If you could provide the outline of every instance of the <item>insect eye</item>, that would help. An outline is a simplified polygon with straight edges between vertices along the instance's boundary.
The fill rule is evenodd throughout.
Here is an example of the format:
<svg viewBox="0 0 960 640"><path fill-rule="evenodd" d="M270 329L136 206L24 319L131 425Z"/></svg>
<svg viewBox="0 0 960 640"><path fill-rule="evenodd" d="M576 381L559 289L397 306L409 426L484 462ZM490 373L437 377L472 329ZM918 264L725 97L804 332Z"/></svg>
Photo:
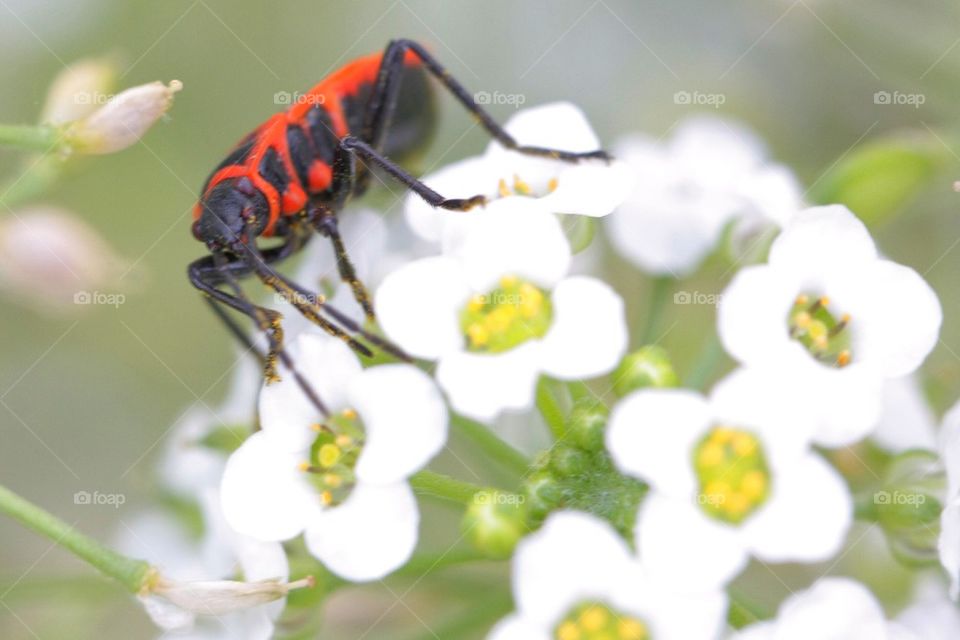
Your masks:
<svg viewBox="0 0 960 640"><path fill-rule="evenodd" d="M200 223L200 218L194 221L191 227L192 233L195 239L199 240L203 240L201 232Z"/></svg>

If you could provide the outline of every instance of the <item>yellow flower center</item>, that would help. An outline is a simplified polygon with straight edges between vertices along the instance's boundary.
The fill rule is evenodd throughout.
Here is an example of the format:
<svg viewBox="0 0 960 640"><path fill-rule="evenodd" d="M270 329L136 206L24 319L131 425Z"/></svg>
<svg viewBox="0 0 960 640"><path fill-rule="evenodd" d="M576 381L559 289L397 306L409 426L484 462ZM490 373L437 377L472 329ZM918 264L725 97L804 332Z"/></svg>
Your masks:
<svg viewBox="0 0 960 640"><path fill-rule="evenodd" d="M501 280L498 287L487 293L474 295L462 310L460 316L461 329L467 340L467 350L474 352L501 353L510 350L529 340L542 337L546 334L552 321L552 305L548 293L529 282L513 276L505 276Z"/></svg>
<svg viewBox="0 0 960 640"><path fill-rule="evenodd" d="M618 614L605 605L598 603L587 603L574 608L568 616L556 626L554 634L555 640L649 640L651 637L647 627L642 621L634 617Z"/></svg>
<svg viewBox="0 0 960 640"><path fill-rule="evenodd" d="M363 446L364 430L358 415L353 409L347 409L327 418L325 422L312 425L312 429L317 432L317 436L310 448L309 459L298 466L300 470L309 474L311 483L318 489L320 501L326 506L335 506L341 504L349 495L355 485L355 476L354 469Z"/></svg>
<svg viewBox="0 0 960 640"><path fill-rule="evenodd" d="M851 318L848 313L837 316L829 309L830 301L827 297L802 294L796 300L788 318L790 337L802 344L817 361L829 366L840 368L844 367L850 363L852 356L850 348L851 340L848 328Z"/></svg>
<svg viewBox="0 0 960 640"><path fill-rule="evenodd" d="M770 488L770 475L765 454L758 439L748 431L722 426L718 426L710 430L694 449L693 463L699 486L698 503L705 513L718 520L737 524L742 522L766 501Z"/></svg>
<svg viewBox="0 0 960 640"><path fill-rule="evenodd" d="M542 197L556 190L559 180L555 177L549 179L543 189L538 189L522 179L519 175L514 174L510 183L504 178L500 179L498 185L498 193L500 197L508 197L514 195L519 195L531 197Z"/></svg>

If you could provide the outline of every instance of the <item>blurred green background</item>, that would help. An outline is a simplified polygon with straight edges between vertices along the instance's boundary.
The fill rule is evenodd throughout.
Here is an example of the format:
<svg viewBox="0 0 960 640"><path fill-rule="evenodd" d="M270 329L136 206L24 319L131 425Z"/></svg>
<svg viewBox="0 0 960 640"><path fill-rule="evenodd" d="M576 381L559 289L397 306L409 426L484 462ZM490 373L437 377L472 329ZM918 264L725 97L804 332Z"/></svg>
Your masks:
<svg viewBox="0 0 960 640"><path fill-rule="evenodd" d="M698 108L674 103L675 92L722 93L727 100L714 114L742 119L769 142L775 158L795 168L805 186L818 185L825 171L868 141L898 130L911 129L942 152L949 162L896 218L873 229L886 254L920 271L937 289L947 313L941 344L927 364L927 385L939 411L955 398L960 378L958 304L960 219L952 183L960 174L957 88L960 80L960 6L956 2L879 0L647 1L388 0L263 2L230 0L0 0L0 123L34 122L51 79L68 62L85 56L117 55L125 72L121 86L177 78L185 84L169 116L134 147L116 155L84 160L42 200L72 209L94 225L120 253L138 265L137 288L121 307L88 307L78 316L52 319L0 299L0 481L95 535L107 538L150 499L153 462L167 428L199 397L213 407L222 394L232 355L227 337L185 279L185 265L203 251L189 234L189 209L206 174L238 138L275 110L274 92L304 90L338 65L357 55L379 50L394 36L425 41L470 89L525 95L526 106L561 99L574 100L586 111L605 143L630 130L660 136ZM6 520L0 520L0 638L151 638L154 629L133 603L64 553ZM400 607L390 589L376 587L340 595L328 606L333 638L358 637L387 611L368 637L398 637L391 629L418 629L417 617L432 619L458 611L415 589ZM426 163L451 161L480 151L488 141L465 114L444 98L440 132ZM713 309L671 306L667 321L679 323L663 341L685 372L699 351ZM639 320L650 281L634 271L621 271L616 284ZM73 505L73 494L81 490L125 494L121 509ZM703 271L687 289L717 293L731 274L717 267ZM875 91L921 93L926 101L919 107L874 104ZM1 150L0 168L7 177L19 171L22 154ZM497 117L509 118L511 106L494 106ZM84 588L63 580L73 575Z"/></svg>

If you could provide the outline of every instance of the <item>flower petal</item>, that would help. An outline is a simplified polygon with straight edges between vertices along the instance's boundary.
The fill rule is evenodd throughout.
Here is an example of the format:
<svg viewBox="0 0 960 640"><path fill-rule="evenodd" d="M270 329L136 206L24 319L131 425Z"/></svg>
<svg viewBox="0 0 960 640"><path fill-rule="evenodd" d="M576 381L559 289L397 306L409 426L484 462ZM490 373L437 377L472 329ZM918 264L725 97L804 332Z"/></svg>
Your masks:
<svg viewBox="0 0 960 640"><path fill-rule="evenodd" d="M625 571L632 562L631 554L624 540L605 522L585 513L562 510L551 515L539 531L526 537L519 543L513 561L514 594L518 611L522 617L541 628L553 628L570 608L584 601L595 600L608 602L614 590L628 575Z"/></svg>
<svg viewBox="0 0 960 640"><path fill-rule="evenodd" d="M490 204L482 214L475 217L467 224L450 225L446 228L443 240L443 254L461 260L469 284L475 292L486 292L495 287L503 276L512 275L529 280L543 288L551 288L567 274L571 259L571 250L560 223L555 216L528 208L518 199L504 199Z"/></svg>
<svg viewBox="0 0 960 640"><path fill-rule="evenodd" d="M645 498L640 509L636 526L636 544L642 564L654 577L678 592L708 591L723 586L737 575L746 565L748 558L745 541L737 528L718 523L702 513L693 501L670 498L654 492Z"/></svg>
<svg viewBox="0 0 960 640"><path fill-rule="evenodd" d="M368 369L353 381L349 393L351 405L360 414L366 433L365 443L355 469L358 478L361 482L381 485L399 482L423 466L442 449L447 439L448 418L446 404L434 381L412 365L397 364L379 366Z"/></svg>
<svg viewBox="0 0 960 640"><path fill-rule="evenodd" d="M673 496L692 499L697 489L691 461L694 446L706 432L712 419L707 401L696 392L677 389L640 390L621 400L614 408L609 421L606 436L606 446L616 466L623 472L645 480L658 490Z"/></svg>
<svg viewBox="0 0 960 640"><path fill-rule="evenodd" d="M913 375L887 380L883 385L883 404L880 422L872 434L873 441L881 447L893 453L899 453L912 449L936 450L936 420L917 379Z"/></svg>
<svg viewBox="0 0 960 640"><path fill-rule="evenodd" d="M375 308L381 326L388 337L412 356L430 359L439 358L442 354L462 348L464 339L459 323L459 310L471 294L458 261L444 257L435 257L414 261L398 269L388 276L377 290Z"/></svg>
<svg viewBox="0 0 960 640"><path fill-rule="evenodd" d="M350 379L358 375L362 369L358 359L342 341L326 335L313 332L304 332L289 350L292 359L306 381L324 404L328 410L335 411L346 403L346 390ZM261 427L265 432L269 432L274 443L283 443L289 450L294 451L308 447L316 435L309 427L322 420L323 416L306 394L289 371L281 367L282 381L263 385L260 394L259 407Z"/></svg>
<svg viewBox="0 0 960 640"><path fill-rule="evenodd" d="M437 381L447 394L451 405L457 412L480 421L489 422L506 409L523 410L532 406L535 386L540 370L540 356L541 344L537 341L530 341L506 352L498 354L479 354L464 352L454 353L440 360L436 373Z"/></svg>
<svg viewBox="0 0 960 640"><path fill-rule="evenodd" d="M843 205L830 205L806 209L794 217L771 246L769 261L771 267L789 272L808 274L813 271L827 275L865 264L875 259L877 255L875 244L863 223Z"/></svg>
<svg viewBox="0 0 960 640"><path fill-rule="evenodd" d="M514 614L506 617L496 624L487 636L487 640L553 640L549 631L534 623L518 615Z"/></svg>
<svg viewBox="0 0 960 640"><path fill-rule="evenodd" d="M745 522L744 533L753 554L767 562L816 562L828 559L838 552L845 540L852 522L853 507L848 488L838 473L817 455L811 453L790 469L773 469L772 492L766 504Z"/></svg>
<svg viewBox="0 0 960 640"><path fill-rule="evenodd" d="M916 370L937 343L942 319L942 310L936 294L917 272L910 268L885 260L878 260L863 270L863 279L858 290L860 299L855 308L850 310L853 315L852 325L855 337L854 357L870 364L887 377L896 377L909 374Z"/></svg>
<svg viewBox="0 0 960 640"><path fill-rule="evenodd" d="M224 517L232 528L241 533L259 540L270 541L285 540L296 536L321 509L319 497L306 480L298 465L306 459L306 452L292 452L274 441L267 432L261 431L252 435L229 457L221 484L221 503Z"/></svg>
<svg viewBox="0 0 960 640"><path fill-rule="evenodd" d="M872 594L862 585L850 579L837 577L827 577L818 581L808 590L791 596L780 606L777 639L796 640L808 638L823 638L849 640L875 640L886 637L886 623L883 610Z"/></svg>
<svg viewBox="0 0 960 640"><path fill-rule="evenodd" d="M574 380L597 376L608 372L614 368L623 356L627 346L628 336L623 301L613 289L601 281L590 277L574 276L561 281L554 290L552 297L554 316L551 328L542 340L542 367L545 372L554 377L565 380Z"/></svg>
<svg viewBox="0 0 960 640"><path fill-rule="evenodd" d="M789 338L788 317L798 292L792 283L781 278L779 273L767 266L752 266L740 270L723 293L718 308L718 333L726 351L739 362L746 364L779 366L809 357L800 344Z"/></svg>
<svg viewBox="0 0 960 640"><path fill-rule="evenodd" d="M411 555L418 541L419 511L412 491L406 483L380 486L358 483L344 503L321 513L308 525L304 538L309 551L335 574L350 581L363 582L382 578L405 563Z"/></svg>

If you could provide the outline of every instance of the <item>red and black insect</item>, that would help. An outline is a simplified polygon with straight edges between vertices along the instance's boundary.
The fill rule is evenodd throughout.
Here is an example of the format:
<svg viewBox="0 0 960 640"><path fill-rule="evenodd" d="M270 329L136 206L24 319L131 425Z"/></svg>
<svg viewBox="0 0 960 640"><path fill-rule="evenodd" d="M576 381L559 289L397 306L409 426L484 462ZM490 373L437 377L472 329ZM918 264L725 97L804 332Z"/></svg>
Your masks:
<svg viewBox="0 0 960 640"><path fill-rule="evenodd" d="M435 207L463 212L486 202L485 196L447 199L410 175L395 162L418 150L430 140L434 127L434 103L428 76L433 75L501 145L522 153L568 161L592 158L607 159L606 152L573 153L552 149L519 145L421 45L409 40L394 40L381 53L359 58L325 78L286 111L276 114L244 138L208 178L194 212L193 235L206 244L210 254L189 265L190 282L204 293L213 308L238 338L250 344L243 331L230 318L221 304L251 317L269 338L269 352L264 359L267 379L275 379L277 357L297 375L283 349L279 312L250 303L236 281L251 273L291 302L306 317L362 354L372 353L360 340L402 356L397 349L276 271L272 266L302 248L315 232L331 239L340 274L371 321L375 315L366 287L358 280L338 230L337 217L350 197L362 195L368 187L372 169L378 169L404 185ZM261 250L258 238L279 238L281 243Z"/></svg>

